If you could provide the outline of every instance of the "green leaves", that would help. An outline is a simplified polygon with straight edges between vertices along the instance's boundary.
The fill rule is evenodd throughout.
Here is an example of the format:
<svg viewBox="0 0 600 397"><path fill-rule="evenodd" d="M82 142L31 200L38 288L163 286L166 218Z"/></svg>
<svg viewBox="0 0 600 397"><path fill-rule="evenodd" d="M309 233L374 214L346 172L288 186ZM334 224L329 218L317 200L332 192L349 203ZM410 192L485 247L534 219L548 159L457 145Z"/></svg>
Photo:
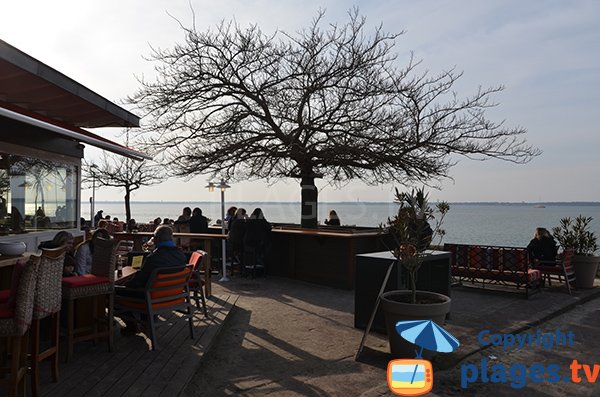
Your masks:
<svg viewBox="0 0 600 397"><path fill-rule="evenodd" d="M380 226L382 232L391 238L393 245L390 250L404 268L408 271L414 300L416 295L416 275L423 261L423 252L427 249L434 238L439 236L440 242L446 232L441 227L444 218L450 207L447 202L440 202L435 207L439 215L437 219L435 210L429 205L429 197L424 188L413 189L409 192L401 192L396 188L394 201L399 204L397 214L389 218L386 223ZM433 221L433 227L429 223Z"/></svg>
<svg viewBox="0 0 600 397"><path fill-rule="evenodd" d="M562 218L559 226L552 229L553 235L559 243L563 249L572 248L574 251L575 255L582 255L591 256L598 250L597 239L594 233L589 230L589 226L593 218L580 215L574 220L574 223L570 217Z"/></svg>

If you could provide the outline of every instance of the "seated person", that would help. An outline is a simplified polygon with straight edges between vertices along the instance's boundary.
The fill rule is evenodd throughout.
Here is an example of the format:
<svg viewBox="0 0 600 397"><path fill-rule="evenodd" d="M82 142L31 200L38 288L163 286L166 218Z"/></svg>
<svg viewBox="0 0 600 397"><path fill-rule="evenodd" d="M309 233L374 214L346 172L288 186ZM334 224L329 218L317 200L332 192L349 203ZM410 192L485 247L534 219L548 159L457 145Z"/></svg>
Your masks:
<svg viewBox="0 0 600 397"><path fill-rule="evenodd" d="M74 239L72 234L66 231L61 231L56 234L52 240L43 242L39 244L38 249L52 249L61 247L66 245L65 255L63 265L63 277L67 277L76 276L77 274L75 270L77 263L74 254Z"/></svg>
<svg viewBox="0 0 600 397"><path fill-rule="evenodd" d="M148 281L150 276L155 269L166 267L185 267L187 263L187 259L183 252L177 248L173 238L173 231L170 226L162 225L155 230L153 239L155 248L153 252L147 256L141 269L134 274L132 278L126 280L123 284L126 288L120 289L116 290L117 295L132 296L136 296L143 297L143 292L127 290L127 288L144 288ZM125 334L134 334L140 331L140 327L137 323L127 319L126 322L126 327L122 332Z"/></svg>
<svg viewBox="0 0 600 397"><path fill-rule="evenodd" d="M555 262L558 249L554 239L547 229L539 227L535 231L534 238L530 242L527 247L529 254L529 259L534 262L538 262L542 261L547 262Z"/></svg>
<svg viewBox="0 0 600 397"><path fill-rule="evenodd" d="M323 222L327 225L334 226L339 226L341 225L340 220L335 210L331 210L329 214L329 219L327 219Z"/></svg>
<svg viewBox="0 0 600 397"><path fill-rule="evenodd" d="M240 207L236 211L233 218L229 222L229 231L227 239L228 239L230 244L234 261L241 262L243 258L243 247L244 239L246 231L246 210Z"/></svg>
<svg viewBox="0 0 600 397"><path fill-rule="evenodd" d="M76 262L76 266L75 270L77 274L82 275L91 273L92 265L92 260L94 248L94 241L99 238L107 239L111 239L111 237L107 230L99 228L94 231L90 239L86 241L79 245L76 251L75 256Z"/></svg>
<svg viewBox="0 0 600 397"><path fill-rule="evenodd" d="M208 219L202 214L202 210L196 206L193 211L190 219L189 220L189 229L191 233L208 233Z"/></svg>
<svg viewBox="0 0 600 397"><path fill-rule="evenodd" d="M271 231L272 227L270 223L266 220L262 211L260 208L256 208L252 213L246 223L246 229L243 242L244 244L244 251L253 250L256 254L256 258L257 264L264 264L265 255L269 250L271 243Z"/></svg>
<svg viewBox="0 0 600 397"><path fill-rule="evenodd" d="M131 218L127 223L127 228L126 226L127 232L131 233L138 230L138 226L135 220L136 219Z"/></svg>

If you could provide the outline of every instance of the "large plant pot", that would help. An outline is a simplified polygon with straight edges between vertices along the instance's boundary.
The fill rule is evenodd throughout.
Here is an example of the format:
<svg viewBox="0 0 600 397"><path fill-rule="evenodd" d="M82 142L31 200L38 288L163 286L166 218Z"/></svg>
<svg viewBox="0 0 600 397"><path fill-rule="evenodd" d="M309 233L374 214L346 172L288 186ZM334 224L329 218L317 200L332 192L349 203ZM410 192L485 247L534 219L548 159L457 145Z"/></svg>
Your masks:
<svg viewBox="0 0 600 397"><path fill-rule="evenodd" d="M572 257L572 264L574 269L576 280L576 285L578 289L586 289L593 288L595 279L600 261L600 256L589 256L577 255Z"/></svg>
<svg viewBox="0 0 600 397"><path fill-rule="evenodd" d="M386 327L391 353L394 358L414 358L416 354L414 350L419 351L419 347L403 339L396 331L395 327L397 322L403 320L433 320L437 325L443 326L446 315L450 312L451 300L448 296L432 292L422 291L417 291L417 301L421 301L421 303L411 304L410 299L411 291L405 290L399 290L386 292L381 295L381 307L385 317ZM423 358L428 359L432 356L433 352L424 351Z"/></svg>

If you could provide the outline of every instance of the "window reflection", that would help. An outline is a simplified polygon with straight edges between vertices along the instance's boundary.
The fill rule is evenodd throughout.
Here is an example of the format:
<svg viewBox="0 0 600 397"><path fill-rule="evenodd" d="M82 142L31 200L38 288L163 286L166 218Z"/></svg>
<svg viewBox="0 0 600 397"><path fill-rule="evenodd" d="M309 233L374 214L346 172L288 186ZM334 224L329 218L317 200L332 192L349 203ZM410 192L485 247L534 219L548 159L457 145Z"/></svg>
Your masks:
<svg viewBox="0 0 600 397"><path fill-rule="evenodd" d="M0 152L0 234L4 235L9 234L41 230L75 228L77 224L77 166L72 164L64 164L59 162L9 154Z"/></svg>

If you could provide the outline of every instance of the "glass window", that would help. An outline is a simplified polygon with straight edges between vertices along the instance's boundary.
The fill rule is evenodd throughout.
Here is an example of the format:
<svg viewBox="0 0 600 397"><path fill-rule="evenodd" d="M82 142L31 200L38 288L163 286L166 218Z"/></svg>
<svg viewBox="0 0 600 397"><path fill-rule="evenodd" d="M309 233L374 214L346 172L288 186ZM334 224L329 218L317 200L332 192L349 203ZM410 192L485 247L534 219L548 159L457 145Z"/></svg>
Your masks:
<svg viewBox="0 0 600 397"><path fill-rule="evenodd" d="M65 229L77 227L77 215L78 167L73 164L69 164L0 152L0 234L15 234L41 230L56 229Z"/></svg>

